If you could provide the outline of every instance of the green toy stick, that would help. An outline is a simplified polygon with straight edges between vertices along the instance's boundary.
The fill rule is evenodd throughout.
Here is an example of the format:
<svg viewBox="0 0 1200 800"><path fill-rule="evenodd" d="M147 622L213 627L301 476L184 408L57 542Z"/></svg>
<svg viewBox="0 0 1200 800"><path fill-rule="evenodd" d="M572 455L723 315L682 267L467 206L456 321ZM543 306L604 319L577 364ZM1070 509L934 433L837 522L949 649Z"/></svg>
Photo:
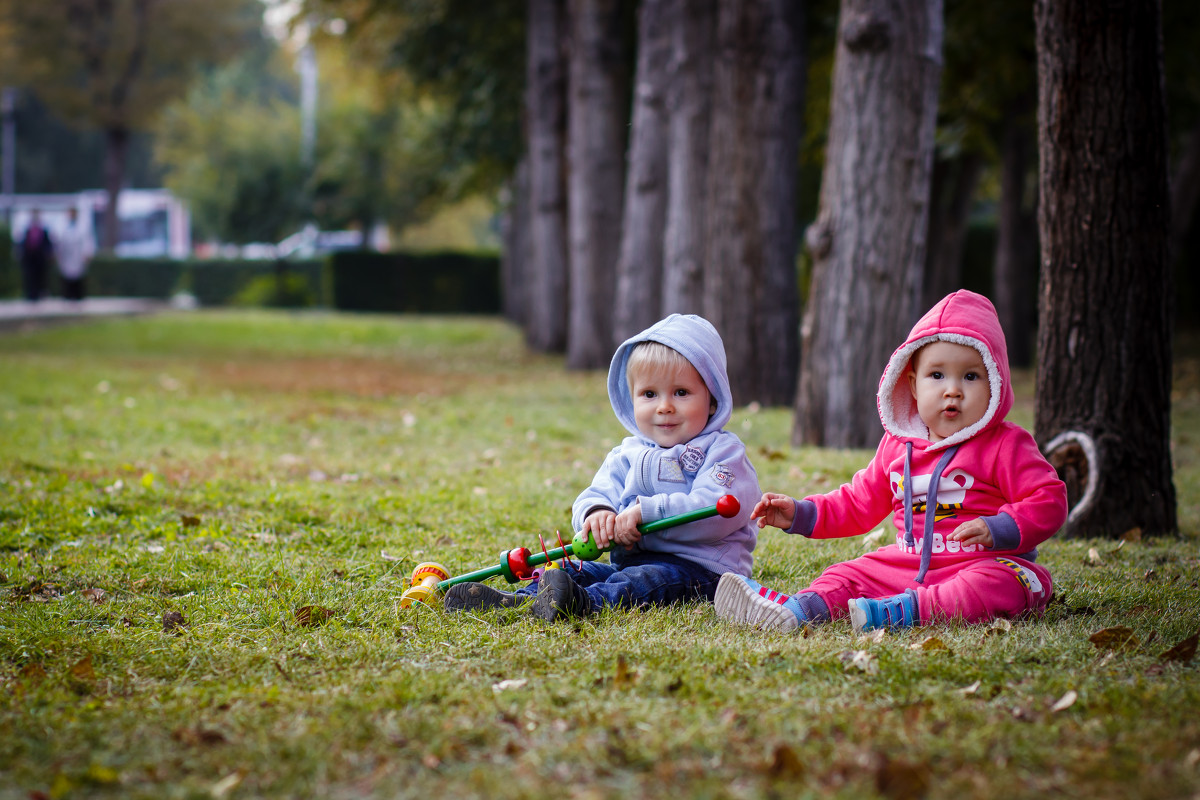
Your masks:
<svg viewBox="0 0 1200 800"><path fill-rule="evenodd" d="M603 552L585 532L579 532L564 546L540 553L532 553L527 547L503 552L499 564L451 578L443 566L433 563L422 563L414 569L411 588L405 591L401 597L400 606L405 608L415 601L429 603L437 593L459 583L484 580L501 574L509 583L530 578L534 567L572 555L583 560L595 560ZM673 516L638 526L640 533L648 534L718 515L727 518L735 517L740 511L740 504L733 495L725 495L713 506Z"/></svg>

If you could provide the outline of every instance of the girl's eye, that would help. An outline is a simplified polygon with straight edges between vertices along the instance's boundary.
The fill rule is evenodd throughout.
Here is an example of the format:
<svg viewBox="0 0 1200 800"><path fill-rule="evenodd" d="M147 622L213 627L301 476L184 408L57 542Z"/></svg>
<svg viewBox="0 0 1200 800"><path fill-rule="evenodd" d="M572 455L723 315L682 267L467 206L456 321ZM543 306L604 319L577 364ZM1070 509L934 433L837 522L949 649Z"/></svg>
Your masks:
<svg viewBox="0 0 1200 800"><path fill-rule="evenodd" d="M974 372L970 372L965 375L965 379L968 381L973 381L978 380L980 376Z"/></svg>
<svg viewBox="0 0 1200 800"><path fill-rule="evenodd" d="M930 373L930 377L936 380L939 380L943 378L943 373L935 370Z"/></svg>

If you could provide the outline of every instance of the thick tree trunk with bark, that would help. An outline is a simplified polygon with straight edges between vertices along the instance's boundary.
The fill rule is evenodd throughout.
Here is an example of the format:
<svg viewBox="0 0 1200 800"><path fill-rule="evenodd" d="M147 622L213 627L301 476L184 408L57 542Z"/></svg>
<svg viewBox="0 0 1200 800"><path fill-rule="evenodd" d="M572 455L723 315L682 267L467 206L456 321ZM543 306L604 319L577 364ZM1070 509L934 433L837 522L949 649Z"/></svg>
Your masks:
<svg viewBox="0 0 1200 800"><path fill-rule="evenodd" d="M1127 0L1099 3L1089 0L1035 0L1039 83L1039 223L1042 261L1039 310L1036 436L1067 480L1073 507L1063 533L1068 536L1119 536L1137 527L1146 535L1174 532L1177 522L1169 443L1172 330L1168 249L1170 229L1165 105L1163 83L1159 0Z"/></svg>
<svg viewBox="0 0 1200 800"><path fill-rule="evenodd" d="M566 134L566 56L563 44L567 33L566 0L528 0L527 88L526 93L529 176L529 252L527 310L525 321L526 340L532 349L544 352L560 352L566 349L569 276L567 238L567 206L565 160Z"/></svg>
<svg viewBox="0 0 1200 800"><path fill-rule="evenodd" d="M874 394L884 365L919 316L928 224L931 173L943 33L942 0L842 0L836 46L829 141L817 218L805 236L814 260L812 285L804 320L800 378L793 434L794 443L836 447L868 447L876 445L881 431Z"/></svg>
<svg viewBox="0 0 1200 800"><path fill-rule="evenodd" d="M610 362L613 348L613 305L615 297L615 270L620 242L623 193L627 71L623 41L621 0L570 0L572 37L569 73L568 134L570 168L568 178L568 217L570 276L567 357L567 366L576 369L602 368Z"/></svg>
<svg viewBox="0 0 1200 800"><path fill-rule="evenodd" d="M1014 367L1029 367L1033 362L1033 345L1036 323L1036 287L1038 271L1036 202L1026 204L1027 178L1034 154L1036 132L1026 114L1014 109L1005 122L1000 144L1000 197L997 214L997 232L993 276L993 298L1006 339L1010 365Z"/></svg>
<svg viewBox="0 0 1200 800"><path fill-rule="evenodd" d="M104 166L104 176L107 201L104 216L104 225L102 233L101 248L102 252L113 254L119 242L119 229L118 202L124 179L129 141L129 131L123 128L118 127L105 129L106 146Z"/></svg>
<svg viewBox="0 0 1200 800"><path fill-rule="evenodd" d="M614 346L651 325L660 318L662 289L664 228L667 202L667 125L666 94L668 86L672 26L677 23L679 0L642 0L638 15L638 52L633 94L623 217L614 309Z"/></svg>
<svg viewBox="0 0 1200 800"><path fill-rule="evenodd" d="M792 0L719 0L710 148L704 279L704 314L724 336L734 400L738 403L788 404L794 394L798 349L798 304L795 217L797 164L804 79L803 5Z"/></svg>
<svg viewBox="0 0 1200 800"><path fill-rule="evenodd" d="M663 250L662 313L703 313L703 269L709 150L709 135L712 98L712 72L717 0L675 0L676 4L686 6L686 13L678 14L672 32L671 80L668 95L669 124L667 154L669 187Z"/></svg>

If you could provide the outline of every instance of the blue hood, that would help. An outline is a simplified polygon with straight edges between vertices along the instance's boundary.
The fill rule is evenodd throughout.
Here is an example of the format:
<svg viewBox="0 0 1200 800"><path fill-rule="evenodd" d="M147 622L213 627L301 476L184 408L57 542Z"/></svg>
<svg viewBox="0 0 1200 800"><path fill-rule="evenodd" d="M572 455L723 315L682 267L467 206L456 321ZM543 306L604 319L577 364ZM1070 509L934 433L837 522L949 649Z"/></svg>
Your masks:
<svg viewBox="0 0 1200 800"><path fill-rule="evenodd" d="M610 401L618 419L631 434L648 443L654 444L639 432L635 421L632 399L626 377L626 366L633 347L642 342L653 341L668 346L683 355L699 373L716 403L716 410L710 418L701 435L720 430L729 420L732 414L732 397L727 374L727 361L722 339L713 325L700 316L672 314L644 331L626 340L617 350L612 360L608 376L608 389Z"/></svg>

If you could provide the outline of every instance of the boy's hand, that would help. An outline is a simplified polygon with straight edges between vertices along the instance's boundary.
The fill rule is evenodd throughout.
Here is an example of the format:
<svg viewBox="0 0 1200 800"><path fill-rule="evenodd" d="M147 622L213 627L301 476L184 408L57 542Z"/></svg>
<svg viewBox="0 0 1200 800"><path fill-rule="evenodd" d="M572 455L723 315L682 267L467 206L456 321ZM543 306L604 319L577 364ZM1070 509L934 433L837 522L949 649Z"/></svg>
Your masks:
<svg viewBox="0 0 1200 800"><path fill-rule="evenodd" d="M606 509L600 509L588 515L585 519L583 525L583 531L591 531L591 539L599 549L603 550L609 547L615 540L616 523L617 515L613 511Z"/></svg>
<svg viewBox="0 0 1200 800"><path fill-rule="evenodd" d="M794 521L795 504L791 496L775 493L765 493L755 506L750 516L750 520L757 520L760 529L768 525L785 530L791 527Z"/></svg>
<svg viewBox="0 0 1200 800"><path fill-rule="evenodd" d="M957 541L965 545L980 545L984 547L991 547L995 542L985 521L980 518L976 518L960 525L946 537L949 541Z"/></svg>
<svg viewBox="0 0 1200 800"><path fill-rule="evenodd" d="M615 541L630 550L641 539L642 535L636 527L642 523L642 516L640 503L632 506L616 516L615 527Z"/></svg>

